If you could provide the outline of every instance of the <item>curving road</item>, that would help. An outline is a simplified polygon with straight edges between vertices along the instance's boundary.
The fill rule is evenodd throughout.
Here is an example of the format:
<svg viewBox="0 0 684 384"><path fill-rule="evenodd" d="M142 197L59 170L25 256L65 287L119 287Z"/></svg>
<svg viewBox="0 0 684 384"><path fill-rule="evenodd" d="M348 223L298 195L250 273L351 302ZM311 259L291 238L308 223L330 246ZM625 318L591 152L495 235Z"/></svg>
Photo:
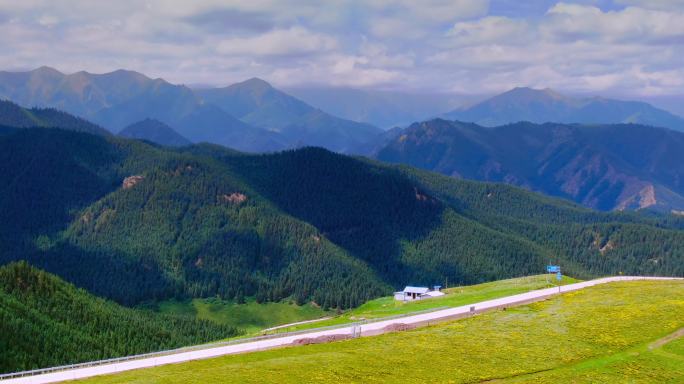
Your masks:
<svg viewBox="0 0 684 384"><path fill-rule="evenodd" d="M289 345L299 339L311 339L333 335L345 337L354 336L371 336L386 332L388 327L398 324L405 324L411 326L419 326L446 320L460 318L489 310L535 302L565 292L575 291L600 284L619 281L644 280L684 280L683 278L645 277L622 276L604 278L552 288L543 289L492 300L427 313L364 324L359 326L318 331L269 339L191 351L108 364L62 371L38 375L2 380L1 384L9 384L30 383L35 384L52 383L114 373L131 370L209 358L232 354L252 352L277 347Z"/></svg>

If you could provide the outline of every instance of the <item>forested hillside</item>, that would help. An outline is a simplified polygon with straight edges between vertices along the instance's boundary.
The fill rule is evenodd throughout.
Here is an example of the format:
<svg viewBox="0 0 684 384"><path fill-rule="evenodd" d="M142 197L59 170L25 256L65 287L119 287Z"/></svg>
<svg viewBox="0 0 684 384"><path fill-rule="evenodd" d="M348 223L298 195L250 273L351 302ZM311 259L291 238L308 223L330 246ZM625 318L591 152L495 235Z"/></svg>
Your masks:
<svg viewBox="0 0 684 384"><path fill-rule="evenodd" d="M549 195L569 199L594 209L605 210L633 210L646 209L667 212L684 210L684 133L662 128L634 124L586 125L550 123L538 124L523 122L490 128L464 122L436 119L411 125L386 143L375 155L381 161L406 164L455 177L477 180L507 183Z"/></svg>
<svg viewBox="0 0 684 384"><path fill-rule="evenodd" d="M208 144L171 150L120 138L105 138L63 130L23 130L0 138L0 174L6 187L0 190L1 258L5 261L24 259L95 293L128 305L163 298L208 297L235 298L254 297L259 301L276 301L290 296L300 303L312 300L325 308L348 308L407 284L465 284L540 272L549 261L559 262L568 274L586 278L607 273L684 275L684 236L682 219L674 216L602 213L505 185L463 181L407 167L392 166L312 148L265 155L246 155Z"/></svg>
<svg viewBox="0 0 684 384"><path fill-rule="evenodd" d="M86 120L82 119L52 108L23 108L9 101L0 99L0 126L20 128L39 127L53 128L58 127L64 129L90 133L100 135L110 135L106 130Z"/></svg>
<svg viewBox="0 0 684 384"><path fill-rule="evenodd" d="M236 334L235 329L189 318L155 314L151 312L126 308L94 296L63 281L57 277L34 268L23 262L0 266L0 373L31 369L162 350L226 338Z"/></svg>

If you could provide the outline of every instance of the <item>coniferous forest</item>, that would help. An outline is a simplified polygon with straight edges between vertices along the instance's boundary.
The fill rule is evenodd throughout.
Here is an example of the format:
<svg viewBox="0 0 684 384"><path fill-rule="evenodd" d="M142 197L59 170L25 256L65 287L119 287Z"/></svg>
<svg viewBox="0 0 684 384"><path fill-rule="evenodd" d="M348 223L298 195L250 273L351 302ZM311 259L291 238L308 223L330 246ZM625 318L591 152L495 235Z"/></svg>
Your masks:
<svg viewBox="0 0 684 384"><path fill-rule="evenodd" d="M96 297L52 275L34 268L23 261L0 267L0 348L3 357L0 361L0 372L23 370L122 356L169 349L221 339L235 335L237 330L228 327L184 317L163 315L122 307L112 302Z"/></svg>
<svg viewBox="0 0 684 384"><path fill-rule="evenodd" d="M249 155L207 144L171 149L136 140L51 128L5 129L0 137L0 264L25 260L2 268L3 332L0 341L11 357L1 368L9 371L148 351L228 337L237 331L181 318L161 318L140 310L120 307L171 299L215 297L240 301L252 296L258 302L292 299L298 303L314 302L325 309L353 307L408 284L467 284L542 272L549 261L561 264L565 273L581 278L620 274L684 275L684 219L671 215L636 213L603 213L506 185L458 180L405 166L388 165L359 157L344 156L314 147L260 155ZM72 345L57 353L50 346L52 341ZM29 340L45 340L43 353Z"/></svg>

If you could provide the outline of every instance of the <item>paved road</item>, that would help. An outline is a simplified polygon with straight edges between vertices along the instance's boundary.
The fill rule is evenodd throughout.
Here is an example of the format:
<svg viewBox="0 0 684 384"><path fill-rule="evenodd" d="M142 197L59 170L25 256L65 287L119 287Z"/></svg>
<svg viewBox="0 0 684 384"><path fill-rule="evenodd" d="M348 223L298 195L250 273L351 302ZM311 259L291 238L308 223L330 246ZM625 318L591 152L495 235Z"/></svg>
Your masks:
<svg viewBox="0 0 684 384"><path fill-rule="evenodd" d="M1 381L2 384L10 384L29 383L34 384L51 383L144 368L208 358L231 354L250 352L288 345L299 339L312 338L335 335L348 335L361 333L362 336L370 336L385 332L385 327L398 324L413 325L417 326L466 316L488 310L534 302L560 293L574 291L595 285L618 281L645 280L674 280L674 278L620 276L599 279L552 288L537 290L497 299L406 317L364 324L359 327L352 327L319 331L270 339L185 352L162 356L76 369Z"/></svg>

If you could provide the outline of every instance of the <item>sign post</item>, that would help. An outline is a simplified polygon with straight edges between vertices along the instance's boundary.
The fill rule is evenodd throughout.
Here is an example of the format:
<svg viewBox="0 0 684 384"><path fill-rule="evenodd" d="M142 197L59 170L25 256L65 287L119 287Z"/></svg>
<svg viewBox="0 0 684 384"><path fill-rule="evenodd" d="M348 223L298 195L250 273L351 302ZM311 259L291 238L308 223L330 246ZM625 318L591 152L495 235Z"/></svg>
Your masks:
<svg viewBox="0 0 684 384"><path fill-rule="evenodd" d="M558 284L559 294L561 291L561 287L560 283L562 279L561 267L558 265L547 265L546 270L547 268L547 273L552 274L556 273L556 278L558 282Z"/></svg>

